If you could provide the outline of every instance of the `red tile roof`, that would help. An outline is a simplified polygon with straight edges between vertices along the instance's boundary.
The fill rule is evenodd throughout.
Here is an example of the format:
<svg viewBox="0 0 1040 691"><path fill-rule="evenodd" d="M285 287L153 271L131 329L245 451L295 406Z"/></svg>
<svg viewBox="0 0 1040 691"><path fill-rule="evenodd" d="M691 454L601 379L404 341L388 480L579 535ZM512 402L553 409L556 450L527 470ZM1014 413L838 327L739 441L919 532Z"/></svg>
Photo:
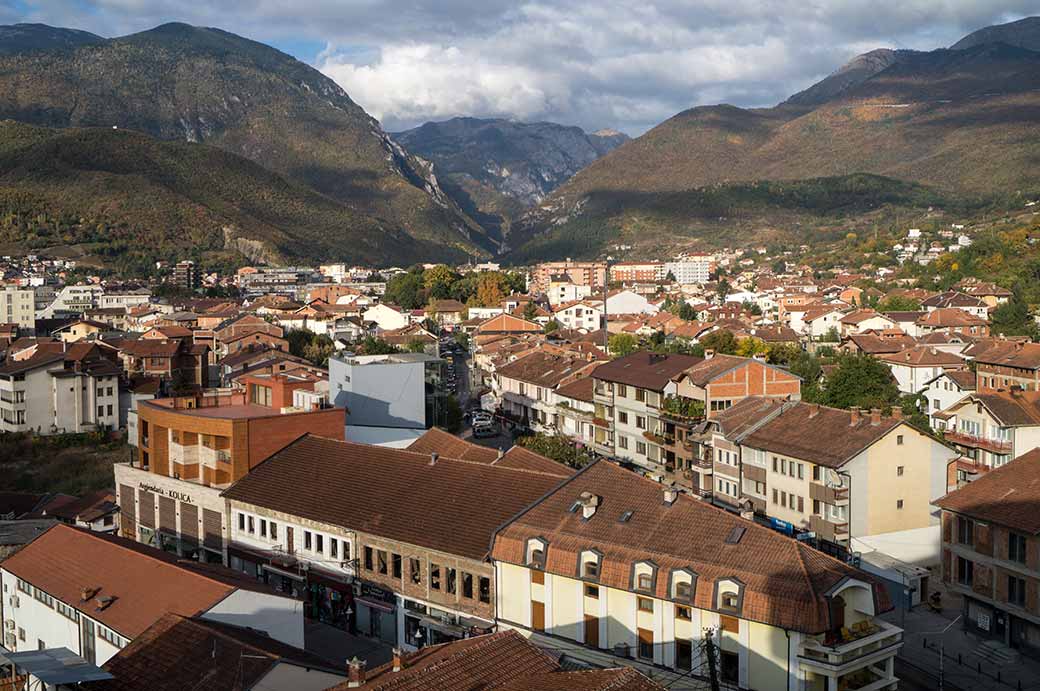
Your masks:
<svg viewBox="0 0 1040 691"><path fill-rule="evenodd" d="M503 467L493 464L439 457L434 464L430 454L320 438L307 435L270 457L222 493L230 499L419 546L476 559L484 559L494 530L562 481L560 475ZM286 492L285 487L298 485L302 480L308 484L308 492ZM365 488L356 492L343 491L344 487Z"/></svg>
<svg viewBox="0 0 1040 691"><path fill-rule="evenodd" d="M127 638L135 638L168 612L189 616L204 613L238 589L266 590L261 584L222 567L201 565L126 539L91 532L59 523L1 564L2 568L93 618ZM114 602L102 610L97 609L96 598L114 596ZM86 602L82 601L83 588L98 589Z"/></svg>
<svg viewBox="0 0 1040 691"><path fill-rule="evenodd" d="M1040 513L1037 509L1040 504L1040 449L1033 449L1000 467L996 468L961 488L935 501L936 506L982 520L994 523L1033 535L1040 535Z"/></svg>
<svg viewBox="0 0 1040 691"><path fill-rule="evenodd" d="M600 365L595 369L592 375L595 379L629 385L658 391L662 391L672 379L687 369L701 362L702 358L690 355L678 354L660 354L644 351L640 351Z"/></svg>
<svg viewBox="0 0 1040 691"><path fill-rule="evenodd" d="M859 579L872 587L879 612L891 608L882 588L869 576L806 545L681 493L670 506L662 500L662 485L602 460L587 467L497 532L491 558L513 564L524 565L527 539L541 537L547 541L545 571L577 579L580 552L595 548L603 554L599 582L613 588L632 592L631 574L634 563L650 559L659 568L652 595L670 601L669 575L673 569L688 569L698 574L693 603L698 608L715 611L714 586L719 579L738 579L744 587L741 618L808 633L822 633L832 628L826 591L847 578ZM585 491L599 497L599 505L590 519L570 509ZM627 522L618 520L623 513L633 512Z"/></svg>

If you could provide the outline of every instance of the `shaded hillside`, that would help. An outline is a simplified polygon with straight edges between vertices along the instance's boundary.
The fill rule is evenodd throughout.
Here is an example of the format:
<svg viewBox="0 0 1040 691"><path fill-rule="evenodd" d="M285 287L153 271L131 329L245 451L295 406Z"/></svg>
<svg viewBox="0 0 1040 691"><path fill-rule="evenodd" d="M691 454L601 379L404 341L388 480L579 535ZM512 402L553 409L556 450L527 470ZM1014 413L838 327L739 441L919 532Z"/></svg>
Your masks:
<svg viewBox="0 0 1040 691"><path fill-rule="evenodd" d="M924 185L950 198L966 197L978 199L1040 189L1035 170L1040 157L1040 53L996 42L956 51L901 52L884 68L868 74L891 56L840 83L831 77L799 95L797 103L788 102L774 108L747 110L725 105L694 108L677 115L590 165L525 216L510 239L513 249L544 233L552 234L573 219L588 214L590 223L618 226L620 218L640 215L643 195L694 194L706 186L756 183L764 180L789 181L867 173ZM654 216L661 228L685 222L683 217Z"/></svg>
<svg viewBox="0 0 1040 691"><path fill-rule="evenodd" d="M966 49L981 45L999 42L1014 46L1036 51L1040 51L1040 17L1029 17L1021 20L1001 25L986 27L970 34L950 47L954 49Z"/></svg>
<svg viewBox="0 0 1040 691"><path fill-rule="evenodd" d="M142 265L158 259L173 259L209 251L227 251L242 254L252 261L337 260L352 262L407 262L447 256L461 260L463 253L408 238L403 232L297 183L291 182L244 158L203 144L159 141L140 133L125 130L68 128L55 130L6 121L0 123L0 243L8 249L37 250L76 245L89 254L110 259L115 266Z"/></svg>
<svg viewBox="0 0 1040 691"><path fill-rule="evenodd" d="M629 139L626 135L609 130L588 134L579 128L545 122L525 123L507 120L460 117L441 122L432 122L392 136L408 150L432 162L439 181L461 206L486 226L506 234L511 220L525 208L537 203L580 170Z"/></svg>
<svg viewBox="0 0 1040 691"><path fill-rule="evenodd" d="M37 51L71 49L81 46L102 43L106 40L101 37L85 31L52 27L42 24L21 23L12 25L0 26L0 55Z"/></svg>
<svg viewBox="0 0 1040 691"><path fill-rule="evenodd" d="M51 127L118 127L138 130L161 139L206 143L247 158L350 206L354 211L381 218L416 239L471 253L494 247L436 184L423 164L389 139L379 125L334 82L306 64L269 47L220 30L168 24L138 34L63 50L28 50L0 57L0 117Z"/></svg>

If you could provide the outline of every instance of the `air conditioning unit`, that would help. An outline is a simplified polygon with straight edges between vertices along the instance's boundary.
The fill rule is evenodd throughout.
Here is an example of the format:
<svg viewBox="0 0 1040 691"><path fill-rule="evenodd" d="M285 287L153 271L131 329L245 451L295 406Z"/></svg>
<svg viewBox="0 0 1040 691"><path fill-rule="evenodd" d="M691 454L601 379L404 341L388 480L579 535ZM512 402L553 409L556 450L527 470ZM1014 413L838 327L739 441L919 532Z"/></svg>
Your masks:
<svg viewBox="0 0 1040 691"><path fill-rule="evenodd" d="M9 619L4 621L4 628L9 631L13 631L16 627L16 623L14 619Z"/></svg>

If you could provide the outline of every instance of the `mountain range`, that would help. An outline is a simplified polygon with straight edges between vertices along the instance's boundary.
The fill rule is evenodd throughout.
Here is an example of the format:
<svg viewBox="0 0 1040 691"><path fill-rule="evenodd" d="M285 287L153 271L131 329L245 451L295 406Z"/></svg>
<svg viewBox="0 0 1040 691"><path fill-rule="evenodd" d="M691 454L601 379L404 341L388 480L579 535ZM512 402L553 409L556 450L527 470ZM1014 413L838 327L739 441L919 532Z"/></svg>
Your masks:
<svg viewBox="0 0 1040 691"><path fill-rule="evenodd" d="M695 107L674 116L637 138L546 123L457 118L390 135L335 83L318 71L280 51L221 30L170 23L119 39L35 24L0 26L0 245L6 248L65 249L119 263L198 254L271 263L330 260L388 264L498 255L515 262L567 256L601 256L618 244L633 246L633 256L720 243L819 238L857 226L935 209L961 213L1007 203L1040 190L1035 172L1040 151L1040 17L975 31L947 49L924 51L878 49L857 57L831 75L772 108Z"/></svg>
<svg viewBox="0 0 1040 691"><path fill-rule="evenodd" d="M460 117L441 122L428 122L419 127L391 135L408 150L433 163L440 183L469 214L500 236L507 235L512 219L528 207L536 204L580 170L629 139L626 135L614 130L602 130L589 134L578 128L547 122L526 123L509 120Z"/></svg>
<svg viewBox="0 0 1040 691"><path fill-rule="evenodd" d="M549 256L597 256L616 244L634 245L636 252L733 241L733 230L755 241L795 227L804 242L806 229L851 224L852 219L875 220L892 199L931 200L927 206L980 206L1040 190L1035 164L1040 158L1040 51L1040 17L975 31L951 48L931 51L880 50L861 55L828 77L773 108L744 109L728 105L696 107L676 115L589 165L514 224L509 240L514 259L525 260ZM863 195L854 207L829 202L820 187L835 189L843 199L869 181L868 188L886 191L874 201ZM749 191L784 188L814 189L803 204L786 194L783 201ZM923 186L928 195L904 194L906 184ZM718 202L705 206L706 196Z"/></svg>

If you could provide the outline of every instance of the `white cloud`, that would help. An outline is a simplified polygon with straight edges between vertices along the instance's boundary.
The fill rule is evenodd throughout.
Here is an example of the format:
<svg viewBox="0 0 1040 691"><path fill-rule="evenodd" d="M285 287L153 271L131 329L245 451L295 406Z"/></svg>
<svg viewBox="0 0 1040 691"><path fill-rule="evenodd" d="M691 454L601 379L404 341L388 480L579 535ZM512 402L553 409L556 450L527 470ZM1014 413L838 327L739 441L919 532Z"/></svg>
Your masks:
<svg viewBox="0 0 1040 691"><path fill-rule="evenodd" d="M27 0L21 19L78 27L106 35L142 30L167 20L219 27L288 48L340 83L355 100L392 130L458 115L491 116L553 120L592 129L608 126L636 134L691 106L723 101L743 106L769 106L828 74L856 54L878 47L934 48L950 44L973 29L1036 12L1035 0L658 0L350 0L223 0L217 3L190 3L183 0ZM328 46L318 56L299 54L317 45Z"/></svg>

